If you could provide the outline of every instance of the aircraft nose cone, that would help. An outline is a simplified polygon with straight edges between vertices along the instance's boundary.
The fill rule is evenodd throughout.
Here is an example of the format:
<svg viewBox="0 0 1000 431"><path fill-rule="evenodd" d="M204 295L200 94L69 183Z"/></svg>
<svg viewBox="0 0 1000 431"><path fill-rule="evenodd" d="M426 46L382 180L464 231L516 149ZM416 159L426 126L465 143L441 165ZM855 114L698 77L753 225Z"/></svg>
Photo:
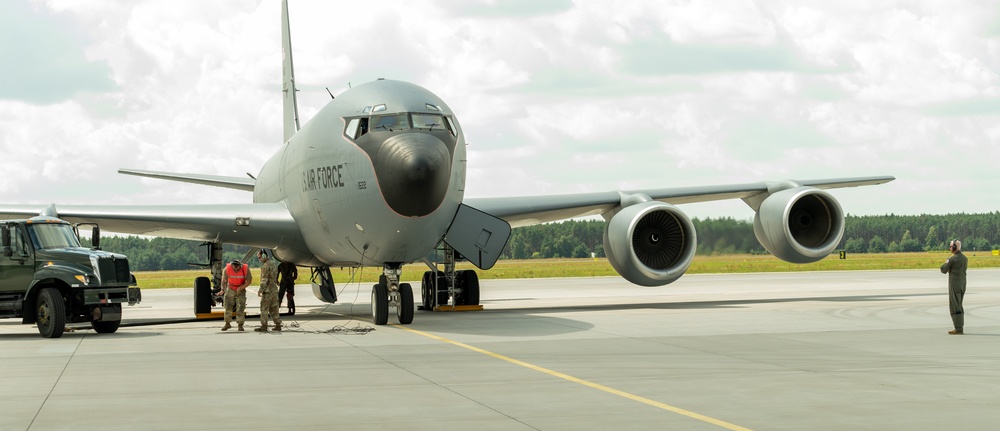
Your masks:
<svg viewBox="0 0 1000 431"><path fill-rule="evenodd" d="M412 217L423 216L431 213L440 205L447 193L451 171L451 157L447 147L441 140L429 134L411 133L393 136L383 142L379 150L375 167L376 173L383 196L391 208L399 214Z"/></svg>

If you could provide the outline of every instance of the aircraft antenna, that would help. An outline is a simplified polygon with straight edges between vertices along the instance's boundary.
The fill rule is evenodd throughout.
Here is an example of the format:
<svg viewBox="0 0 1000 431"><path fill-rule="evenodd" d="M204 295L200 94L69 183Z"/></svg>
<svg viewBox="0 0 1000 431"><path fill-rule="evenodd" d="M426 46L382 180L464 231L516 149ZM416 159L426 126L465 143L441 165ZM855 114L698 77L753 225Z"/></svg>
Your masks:
<svg viewBox="0 0 1000 431"><path fill-rule="evenodd" d="M282 55L283 101L283 110L284 122L283 126L284 140L286 143L299 129L299 117L297 109L296 91L293 67L287 0L282 0Z"/></svg>
<svg viewBox="0 0 1000 431"><path fill-rule="evenodd" d="M331 99L335 99L335 97L329 89L327 86L326 89L328 93L331 97Z"/></svg>

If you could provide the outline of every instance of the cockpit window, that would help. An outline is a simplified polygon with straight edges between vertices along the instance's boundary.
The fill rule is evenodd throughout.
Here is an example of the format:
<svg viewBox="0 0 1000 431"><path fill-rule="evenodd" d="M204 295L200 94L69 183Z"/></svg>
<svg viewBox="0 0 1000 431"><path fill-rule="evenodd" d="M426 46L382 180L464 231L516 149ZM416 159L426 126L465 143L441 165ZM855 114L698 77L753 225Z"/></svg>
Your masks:
<svg viewBox="0 0 1000 431"><path fill-rule="evenodd" d="M358 118L350 119L345 129L345 135L351 139L355 139L368 133L369 118L365 117L363 118Z"/></svg>
<svg viewBox="0 0 1000 431"><path fill-rule="evenodd" d="M351 140L360 138L368 133L377 131L384 132L394 132L413 128L430 131L447 131L453 136L457 136L457 129L454 122L450 117L439 114L415 113L402 113L398 114L380 115L368 117L359 117L346 119L347 123L344 130L344 135Z"/></svg>
<svg viewBox="0 0 1000 431"><path fill-rule="evenodd" d="M454 124L452 119L449 117L445 117L447 127L453 136L457 136L457 132L456 131L457 129Z"/></svg>
<svg viewBox="0 0 1000 431"><path fill-rule="evenodd" d="M437 129L439 130L444 128L444 121L442 115L430 114L422 114L414 113L412 115L413 123L413 127L417 129L426 129L433 130Z"/></svg>
<svg viewBox="0 0 1000 431"><path fill-rule="evenodd" d="M405 129L409 129L410 127L407 114L395 114L397 115L373 116L372 119L373 126L370 128L374 131L393 131Z"/></svg>

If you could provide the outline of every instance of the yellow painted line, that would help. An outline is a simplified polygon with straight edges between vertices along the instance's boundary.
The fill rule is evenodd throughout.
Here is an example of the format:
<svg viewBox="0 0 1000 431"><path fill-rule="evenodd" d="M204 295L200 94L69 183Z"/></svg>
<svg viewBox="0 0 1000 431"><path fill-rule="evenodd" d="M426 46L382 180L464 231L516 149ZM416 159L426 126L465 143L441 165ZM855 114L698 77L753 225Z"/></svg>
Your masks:
<svg viewBox="0 0 1000 431"><path fill-rule="evenodd" d="M748 428L743 427L667 404L578 378L489 351L480 348L400 325L391 324L391 326L470 350L482 354L569 381L655 407L730 430L735 431L753 431Z"/></svg>

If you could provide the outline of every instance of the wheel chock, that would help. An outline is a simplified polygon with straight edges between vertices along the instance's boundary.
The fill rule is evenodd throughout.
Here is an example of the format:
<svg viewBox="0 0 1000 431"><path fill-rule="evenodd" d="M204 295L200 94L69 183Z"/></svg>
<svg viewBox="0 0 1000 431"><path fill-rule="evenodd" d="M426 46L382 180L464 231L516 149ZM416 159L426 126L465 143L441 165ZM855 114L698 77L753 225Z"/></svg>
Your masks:
<svg viewBox="0 0 1000 431"><path fill-rule="evenodd" d="M483 310L483 305L455 305L453 306L445 305L434 306L433 311L443 311L441 312L450 311L478 311Z"/></svg>

